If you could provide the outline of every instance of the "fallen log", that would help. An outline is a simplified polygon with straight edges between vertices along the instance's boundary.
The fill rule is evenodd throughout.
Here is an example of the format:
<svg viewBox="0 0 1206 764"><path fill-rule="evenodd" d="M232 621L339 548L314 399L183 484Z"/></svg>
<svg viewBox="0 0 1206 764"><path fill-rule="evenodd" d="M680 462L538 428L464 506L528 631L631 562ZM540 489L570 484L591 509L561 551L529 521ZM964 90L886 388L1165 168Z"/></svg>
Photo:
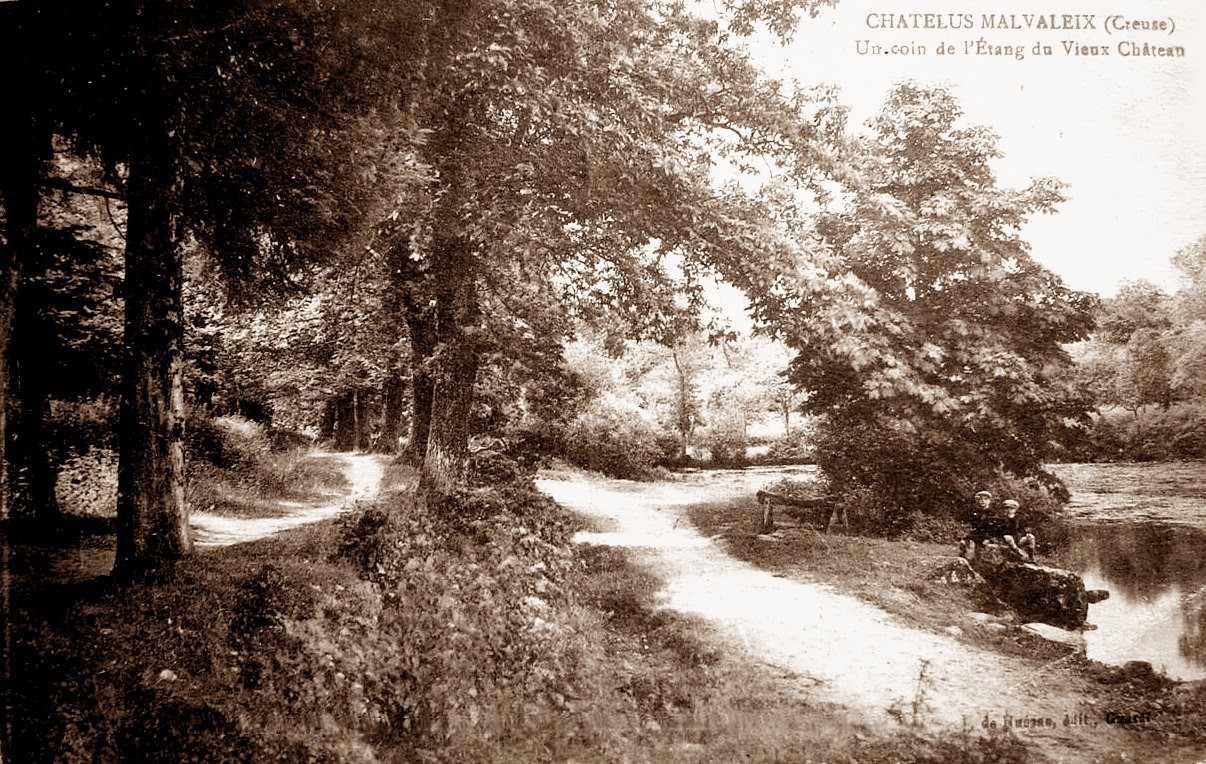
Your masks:
<svg viewBox="0 0 1206 764"><path fill-rule="evenodd" d="M774 507L778 505L807 510L803 515L805 520L819 526L818 510L828 510L829 518L826 528L826 532L830 531L834 525L839 523L848 529L849 523L845 510L837 508L832 497L828 496L812 497L794 497L759 489L755 495L762 511L760 534L770 534L774 529Z"/></svg>
<svg viewBox="0 0 1206 764"><path fill-rule="evenodd" d="M980 549L971 564L972 568L983 577L993 594L1016 611L1026 620L1039 622L1068 629L1077 629L1086 623L1089 604L1109 595L1097 589L1090 596L1080 576L1070 571L1018 560L1000 547L987 546Z"/></svg>

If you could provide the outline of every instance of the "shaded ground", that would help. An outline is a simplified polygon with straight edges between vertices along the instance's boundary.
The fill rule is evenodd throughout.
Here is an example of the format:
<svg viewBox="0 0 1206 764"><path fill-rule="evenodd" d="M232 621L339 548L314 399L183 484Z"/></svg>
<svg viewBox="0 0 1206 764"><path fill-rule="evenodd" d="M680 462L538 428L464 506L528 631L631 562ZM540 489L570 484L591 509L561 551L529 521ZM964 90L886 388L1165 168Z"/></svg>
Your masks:
<svg viewBox="0 0 1206 764"><path fill-rule="evenodd" d="M191 513L189 522L197 548L214 548L266 538L282 531L333 517L351 508L355 502L373 498L379 489L384 471L384 458L375 454L316 454L313 458L331 460L339 463L348 480L348 490L344 493L309 502L279 501L270 503L271 517L230 516L198 511ZM4 572L7 587L20 586L23 579L31 577L67 584L106 575L113 567L115 555L112 534L86 537L79 543L64 547L10 543L4 544Z"/></svg>
<svg viewBox="0 0 1206 764"><path fill-rule="evenodd" d="M783 578L732 558L711 540L700 535L687 519L686 506L747 495L778 475L755 473L696 475L674 483L640 484L575 475L548 475L539 486L564 505L593 519L605 532L580 535L580 542L626 546L650 563L664 582L662 594L666 608L701 616L716 627L729 647L743 650L799 677L814 701L842 704L874 721L902 721L942 733L980 727L985 719L1004 725L1008 716L1023 723L1023 734L1058 761L1123 760L1144 750L1143 745L1101 722L1104 711L1075 679L1063 675L1054 683L1036 663L969 646L951 637L910 627L883 610L822 584ZM1168 750L1161 755L1164 761L1197 761L1197 753ZM1088 719L1093 726L1063 726L1063 719Z"/></svg>

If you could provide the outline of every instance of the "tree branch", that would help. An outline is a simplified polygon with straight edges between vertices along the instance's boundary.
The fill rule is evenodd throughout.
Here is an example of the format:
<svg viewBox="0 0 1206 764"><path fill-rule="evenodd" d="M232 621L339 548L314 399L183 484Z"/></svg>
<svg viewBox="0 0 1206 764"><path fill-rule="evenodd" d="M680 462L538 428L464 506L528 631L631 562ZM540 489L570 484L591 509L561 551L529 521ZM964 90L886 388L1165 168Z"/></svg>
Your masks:
<svg viewBox="0 0 1206 764"><path fill-rule="evenodd" d="M122 192L94 187L81 186L60 178L49 177L41 179L40 186L68 193L79 194L123 201L126 195Z"/></svg>

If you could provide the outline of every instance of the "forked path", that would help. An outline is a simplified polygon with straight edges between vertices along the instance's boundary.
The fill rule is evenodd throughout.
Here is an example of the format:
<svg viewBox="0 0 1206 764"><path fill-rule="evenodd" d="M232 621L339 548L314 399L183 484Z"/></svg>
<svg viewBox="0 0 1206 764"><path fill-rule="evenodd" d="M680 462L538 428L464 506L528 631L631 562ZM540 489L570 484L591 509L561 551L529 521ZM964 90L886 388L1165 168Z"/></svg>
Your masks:
<svg viewBox="0 0 1206 764"><path fill-rule="evenodd" d="M748 495L758 488L758 475L734 478L732 472L718 480L700 474L675 483L639 483L582 476L544 477L538 487L563 505L592 519L606 532L580 534L580 542L630 547L664 580L664 607L700 616L715 626L729 648L743 649L757 659L800 677L808 695L818 702L839 704L872 723L901 718L937 732L981 729L985 718L1001 727L1006 718L1054 720L1055 727L1024 727L1016 732L1058 753L1061 761L1102 761L1118 736L1103 724L1092 730L1063 725L1064 717L1100 719L1105 710L1028 664L959 643L954 638L913 628L882 610L824 585L783 579L734 558L694 529L684 511L687 505Z"/></svg>
<svg viewBox="0 0 1206 764"><path fill-rule="evenodd" d="M279 503L285 513L278 516L249 518L229 517L203 512L192 512L190 523L195 545L200 548L227 546L267 537L285 530L334 517L350 508L355 502L373 498L379 491L384 474L384 462L382 457L373 454L327 454L323 457L340 461L349 485L347 493L337 498L318 503L284 502Z"/></svg>

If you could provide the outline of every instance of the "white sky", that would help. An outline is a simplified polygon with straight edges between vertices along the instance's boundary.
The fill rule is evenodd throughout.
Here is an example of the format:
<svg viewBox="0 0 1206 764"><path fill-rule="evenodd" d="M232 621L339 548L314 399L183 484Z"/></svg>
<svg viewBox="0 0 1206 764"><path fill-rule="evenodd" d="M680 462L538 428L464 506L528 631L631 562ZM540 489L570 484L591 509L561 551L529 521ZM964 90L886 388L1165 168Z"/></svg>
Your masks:
<svg viewBox="0 0 1206 764"><path fill-rule="evenodd" d="M1062 276L1071 287L1110 295L1126 280L1148 279L1171 291L1177 280L1168 258L1206 232L1206 2L1199 0L1005 0L841 0L837 8L823 10L818 18L805 21L789 49L761 42L753 52L770 73L806 84L839 84L855 125L875 114L893 83L906 79L949 84L964 107L966 123L990 125L999 135L1004 156L996 166L1003 186L1025 186L1031 177L1053 176L1068 184L1067 199L1055 215L1037 218L1024 231L1037 259ZM1024 25L1022 14L1093 14L1096 28L1073 31L1046 29L1006 30L982 28L982 14L1012 14ZM866 21L869 14L894 16L903 13L972 14L974 29L872 29ZM1106 18L1120 12L1133 19L1161 19L1175 23L1175 32L1106 32ZM1185 47L1185 58L1120 57L1116 46L1124 40ZM964 41L982 38L992 45L1023 45L1026 57L964 55ZM858 54L859 40L883 46L920 44L927 47L925 55ZM1069 56L1061 44L1066 40L1110 48L1108 57ZM1050 57L1031 54L1037 41L1053 48ZM957 55L937 55L940 42L954 43Z"/></svg>

